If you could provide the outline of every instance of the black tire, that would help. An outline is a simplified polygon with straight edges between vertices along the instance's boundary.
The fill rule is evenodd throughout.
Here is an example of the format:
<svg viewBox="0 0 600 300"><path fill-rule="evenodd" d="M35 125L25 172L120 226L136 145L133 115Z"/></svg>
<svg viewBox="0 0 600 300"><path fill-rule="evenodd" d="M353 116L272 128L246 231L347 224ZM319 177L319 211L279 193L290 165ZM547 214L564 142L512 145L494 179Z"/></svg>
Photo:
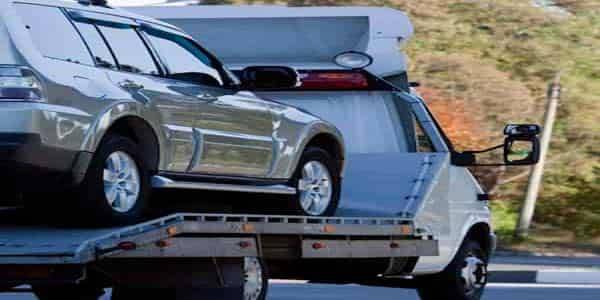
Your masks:
<svg viewBox="0 0 600 300"><path fill-rule="evenodd" d="M425 276L418 278L418 286L417 290L421 300L478 300L482 297L487 281L487 265L489 260L486 252L478 242L467 238L450 264L440 273L433 275ZM475 273L479 273L476 277L479 284L473 289L467 289L465 282L461 274L462 269L466 264L467 258L475 257L483 263L482 268Z"/></svg>
<svg viewBox="0 0 600 300"><path fill-rule="evenodd" d="M34 286L33 285L32 289L35 296L40 300L96 300L104 294L104 290L102 288L85 285L67 284L63 285Z"/></svg>
<svg viewBox="0 0 600 300"><path fill-rule="evenodd" d="M116 134L107 134L95 153L82 183L77 187L72 200L78 210L77 214L82 216L76 220L78 223L91 226L110 226L129 225L142 221L143 217L148 205L151 194L151 175L148 169L148 165L144 161L141 154L142 149L134 142L130 139ZM138 171L139 179L139 191L138 196L132 207L125 211L118 211L112 208L108 201L104 191L104 187L103 174L106 162L109 156L117 152L122 152L128 155L133 160Z"/></svg>
<svg viewBox="0 0 600 300"><path fill-rule="evenodd" d="M338 206L341 192L341 180L339 164L330 153L318 147L311 146L304 151L299 161L298 165L291 182L292 186L299 187L300 180L303 175L303 169L306 164L312 162L317 162L325 166L331 178L332 193L331 194L331 200L322 213L317 214L313 214L304 209L301 203L302 192L300 191L290 199L290 213L295 215L318 216L333 216Z"/></svg>
<svg viewBox="0 0 600 300"><path fill-rule="evenodd" d="M260 269L260 274L262 282L260 290L253 293L249 291L251 295L246 296L246 283L248 280L248 276L245 272L244 277L245 282L244 289L245 294L243 298L251 300L265 300L267 299L269 283L268 284L269 277L268 270L265 263L263 259L259 258L255 258L255 261ZM252 258L245 258L248 259L254 259ZM245 270L246 268L246 262L245 264Z"/></svg>

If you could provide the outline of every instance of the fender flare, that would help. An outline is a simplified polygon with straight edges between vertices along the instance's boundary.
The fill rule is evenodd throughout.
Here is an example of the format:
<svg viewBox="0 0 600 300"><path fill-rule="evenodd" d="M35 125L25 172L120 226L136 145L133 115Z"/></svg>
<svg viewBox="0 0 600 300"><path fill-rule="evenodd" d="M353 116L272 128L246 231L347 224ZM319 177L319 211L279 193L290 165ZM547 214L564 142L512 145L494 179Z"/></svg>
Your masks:
<svg viewBox="0 0 600 300"><path fill-rule="evenodd" d="M123 101L115 103L103 111L99 116L91 125L85 137L80 150L83 152L95 153L105 135L117 121L127 117L134 117L144 121L153 132L159 144L159 149L165 149L164 144L167 139L160 127L147 120L152 119L145 116L148 114L146 107L141 103L134 101ZM159 166L164 160L165 151L159 151Z"/></svg>
<svg viewBox="0 0 600 300"><path fill-rule="evenodd" d="M311 141L317 136L323 134L329 135L333 137L337 142L341 149L341 153L339 153L341 162L341 174L343 174L344 169L345 165L346 151L343 135L336 127L331 124L321 120L317 120L309 124L303 131L300 135L302 137L298 140L302 141L297 146L298 153L291 162L289 170L292 172L295 170L300 160L301 156L303 152Z"/></svg>

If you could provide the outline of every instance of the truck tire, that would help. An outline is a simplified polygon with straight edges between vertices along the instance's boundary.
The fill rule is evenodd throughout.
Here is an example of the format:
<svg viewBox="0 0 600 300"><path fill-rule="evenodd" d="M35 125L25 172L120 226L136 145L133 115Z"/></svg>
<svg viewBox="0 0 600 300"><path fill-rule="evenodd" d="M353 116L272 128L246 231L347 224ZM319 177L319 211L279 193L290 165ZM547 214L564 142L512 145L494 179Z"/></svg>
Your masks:
<svg viewBox="0 0 600 300"><path fill-rule="evenodd" d="M419 295L422 300L438 300L442 299L463 300L478 300L482 297L488 277L487 269L488 261L488 255L482 247L479 242L470 239L466 239L451 263L439 274L424 276L418 279L418 286L417 290Z"/></svg>
<svg viewBox="0 0 600 300"><path fill-rule="evenodd" d="M244 300L266 300L268 292L268 282L269 278L265 263L262 259L254 257L246 257L244 260Z"/></svg>
<svg viewBox="0 0 600 300"><path fill-rule="evenodd" d="M300 159L292 181L292 184L298 188L298 193L294 196L290 202L291 210L292 214L311 216L333 216L338 206L341 190L341 178L338 163L328 152L318 147L311 146L304 151Z"/></svg>
<svg viewBox="0 0 600 300"><path fill-rule="evenodd" d="M67 284L63 285L34 286L33 285L32 289L35 296L40 300L97 300L104 294L104 290L102 288L85 285Z"/></svg>
<svg viewBox="0 0 600 300"><path fill-rule="evenodd" d="M140 147L129 138L109 133L103 140L93 157L82 183L76 189L74 206L81 211L69 213L82 213L79 221L92 226L106 226L129 225L141 221L149 201L151 190L151 176L146 164L142 158Z"/></svg>

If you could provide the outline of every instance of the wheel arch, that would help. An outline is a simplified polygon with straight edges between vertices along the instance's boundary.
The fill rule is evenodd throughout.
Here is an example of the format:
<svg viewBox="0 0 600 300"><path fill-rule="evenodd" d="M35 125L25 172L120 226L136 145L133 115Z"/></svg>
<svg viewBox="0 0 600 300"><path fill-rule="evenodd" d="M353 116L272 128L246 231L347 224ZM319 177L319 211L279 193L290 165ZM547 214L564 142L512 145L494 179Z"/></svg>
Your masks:
<svg viewBox="0 0 600 300"><path fill-rule="evenodd" d="M315 135L309 140L304 149L311 147L316 147L320 148L324 150L334 157L337 162L338 162L338 166L341 172L343 171L345 158L344 151L344 146L340 142L338 138L333 135L329 133L323 132Z"/></svg>
<svg viewBox="0 0 600 300"><path fill-rule="evenodd" d="M88 131L81 150L86 152L95 153L105 136L109 133L117 133L132 139L142 147L144 155L144 159L148 164L149 170L154 171L158 170L161 162L161 155L165 155L161 151L164 138L159 135L160 132L155 125L148 121L148 118L144 117L144 109L140 103L134 102L120 102L106 109L96 120Z"/></svg>
<svg viewBox="0 0 600 300"><path fill-rule="evenodd" d="M464 240L468 239L473 240L479 243L483 248L488 256L488 257L493 253L494 249L494 243L492 237L492 233L490 225L484 222L478 222L480 223L473 224L465 236Z"/></svg>
<svg viewBox="0 0 600 300"><path fill-rule="evenodd" d="M142 154L144 160L147 164L148 169L153 172L157 171L159 167L160 155L160 149L158 137L151 126L143 119L137 116L129 115L130 116L125 116L118 119L112 124L106 132L105 135L114 133L131 139L143 149Z"/></svg>

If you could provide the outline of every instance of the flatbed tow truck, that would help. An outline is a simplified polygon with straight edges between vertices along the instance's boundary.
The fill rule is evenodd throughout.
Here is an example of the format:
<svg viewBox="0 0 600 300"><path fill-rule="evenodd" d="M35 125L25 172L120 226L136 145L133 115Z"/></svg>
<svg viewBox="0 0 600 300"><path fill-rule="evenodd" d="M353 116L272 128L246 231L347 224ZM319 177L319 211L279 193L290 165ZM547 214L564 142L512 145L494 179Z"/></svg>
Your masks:
<svg viewBox="0 0 600 300"><path fill-rule="evenodd" d="M267 265L272 276L283 279L301 279L328 282L376 282L379 274L401 275L410 273L416 262L416 257L438 255L436 241L426 233L416 233L411 220L400 218L324 218L266 215L203 214L174 214L132 226L108 229L78 229L23 225L9 222L0 226L0 281L8 291L24 291L15 286L30 285L40 299L97 299L104 288L113 287L113 299L127 299L132 296L151 295L158 293L171 293L170 299L190 299L201 295L207 299L262 299L266 298Z"/></svg>
<svg viewBox="0 0 600 300"><path fill-rule="evenodd" d="M397 50L398 43L407 41L413 33L412 25L405 13L385 8L352 8L214 7L132 7L135 12L179 26L209 48L219 50L225 63L235 72L249 65L286 65L306 73L324 73L344 70L330 60L342 51L353 50L373 56L372 64L364 70L354 70L362 76L377 76L381 86L374 90L264 91L258 94L304 109L334 123L349 140L342 197L335 217L312 217L276 215L177 213L128 227L100 229L62 227L49 225L16 209L0 210L0 292L31 291L41 300L97 299L110 287L112 299L229 299L266 300L269 278L305 280L328 283L353 283L376 286L416 288L422 300L480 300L487 282L487 264L496 246L488 195L468 170L468 166L477 166L477 154L504 148L504 165L532 165L539 159L538 125L507 125L504 144L482 151L457 152L429 110L424 100L409 87L405 55ZM528 145L532 151L513 151L518 142ZM516 153L527 153L526 157L509 158ZM256 203L240 196L246 206ZM242 52L238 52L240 41L247 43ZM228 32L229 39L222 39L223 32ZM288 49L294 49L291 63Z"/></svg>

